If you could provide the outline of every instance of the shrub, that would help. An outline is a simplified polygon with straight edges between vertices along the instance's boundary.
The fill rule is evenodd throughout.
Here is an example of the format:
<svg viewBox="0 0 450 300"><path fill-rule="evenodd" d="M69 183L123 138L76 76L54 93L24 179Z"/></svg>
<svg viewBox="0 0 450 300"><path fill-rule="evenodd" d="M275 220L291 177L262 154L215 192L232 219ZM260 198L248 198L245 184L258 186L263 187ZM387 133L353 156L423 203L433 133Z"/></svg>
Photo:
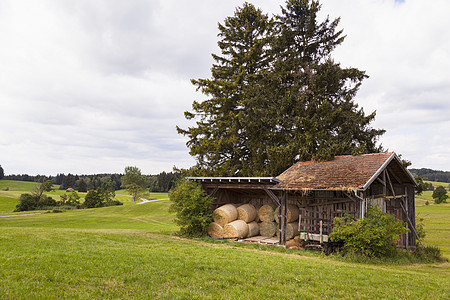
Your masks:
<svg viewBox="0 0 450 300"><path fill-rule="evenodd" d="M17 205L16 206L15 212L26 211L34 210L37 209L37 201L36 197L30 194L21 194L19 198L19 201Z"/></svg>
<svg viewBox="0 0 450 300"><path fill-rule="evenodd" d="M444 187L440 186L438 186L434 191L432 195L432 197L434 200L436 204L445 203L448 197L447 192Z"/></svg>
<svg viewBox="0 0 450 300"><path fill-rule="evenodd" d="M85 197L85 200L82 206L85 208L91 208L102 207L103 205L104 200L101 194L98 190L89 190Z"/></svg>
<svg viewBox="0 0 450 300"><path fill-rule="evenodd" d="M196 236L194 237L205 236L207 233L207 228L212 220L212 198L202 189L201 185L196 182L188 180L184 178L178 181L174 188L169 191L169 198L173 203L170 208L170 211L177 213L175 219L176 224L180 226L179 234L186 236Z"/></svg>
<svg viewBox="0 0 450 300"><path fill-rule="evenodd" d="M123 203L117 200L113 199L115 195L115 194L109 191L104 189L100 187L96 190L91 190L86 194L84 203L82 205L83 208L94 208L108 206L123 205Z"/></svg>
<svg viewBox="0 0 450 300"><path fill-rule="evenodd" d="M123 205L123 203L118 200L108 200L110 201L106 201L104 204L104 206L116 206Z"/></svg>
<svg viewBox="0 0 450 300"><path fill-rule="evenodd" d="M394 256L398 252L396 245L399 235L408 231L404 226L402 221L396 220L394 216L384 213L378 207L369 207L366 215L364 219L356 220L350 217L335 218L333 222L333 230L330 236L330 242L343 243L342 251L373 257Z"/></svg>
<svg viewBox="0 0 450 300"><path fill-rule="evenodd" d="M429 261L430 262L441 261L445 261L446 259L442 257L441 249L439 247L435 246L425 246L424 248L418 247L415 252L415 255L423 260Z"/></svg>

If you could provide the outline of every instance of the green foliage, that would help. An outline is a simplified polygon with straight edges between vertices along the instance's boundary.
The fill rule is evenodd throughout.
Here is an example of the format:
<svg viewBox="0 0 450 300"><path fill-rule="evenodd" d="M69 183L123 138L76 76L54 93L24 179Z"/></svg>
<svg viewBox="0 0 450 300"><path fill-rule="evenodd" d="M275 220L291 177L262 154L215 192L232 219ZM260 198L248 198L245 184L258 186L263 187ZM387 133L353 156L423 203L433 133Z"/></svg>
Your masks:
<svg viewBox="0 0 450 300"><path fill-rule="evenodd" d="M185 112L186 119L197 119L196 125L187 129L177 128L178 132L190 138L187 143L191 155L196 157L197 165L189 171L194 175L249 176L272 176L281 172L298 160L325 160L341 154L357 154L381 151L376 145L377 138L385 131L372 129L369 125L375 119L375 112L367 115L352 101L363 79L367 77L364 72L354 68L343 68L332 60L331 53L344 39L342 32L336 29L340 19L317 21L317 15L321 7L317 1L289 0L279 16L272 19L248 2L237 8L233 16L226 18L223 24L219 24L219 47L222 55L213 55L215 62L211 69L211 79L191 80L197 89L210 98L205 101L192 103L193 112Z"/></svg>
<svg viewBox="0 0 450 300"><path fill-rule="evenodd" d="M445 203L446 203L447 197L448 199L447 190L442 186L438 186L433 192L432 197L434 200L436 204Z"/></svg>
<svg viewBox="0 0 450 300"><path fill-rule="evenodd" d="M17 212L24 211L28 211L49 208L54 207L58 205L58 203L52 198L45 195L43 195L39 196L35 194L31 194L25 193L27 194L22 194L20 195L18 203L15 210L13 210Z"/></svg>
<svg viewBox="0 0 450 300"><path fill-rule="evenodd" d="M186 236L205 236L207 233L207 228L212 220L212 199L209 195L208 196L199 183L183 178L176 185L169 193L169 198L173 203L169 210L176 213L175 223L180 226L180 234Z"/></svg>
<svg viewBox="0 0 450 300"><path fill-rule="evenodd" d="M14 211L18 212L23 211L28 211L35 210L37 207L37 202L36 197L32 195L27 193L28 194L21 194L19 198L19 201Z"/></svg>
<svg viewBox="0 0 450 300"><path fill-rule="evenodd" d="M418 246L415 252L415 255L425 261L431 262L440 261L448 261L442 256L441 249L437 246L426 246L423 248Z"/></svg>
<svg viewBox="0 0 450 300"><path fill-rule="evenodd" d="M333 222L333 230L330 236L330 240L334 242L343 242L343 251L372 257L393 256L397 254L396 242L398 241L399 235L408 231L404 226L403 222L395 219L395 216L384 213L377 207L370 207L364 219L355 220L349 217L335 218Z"/></svg>
<svg viewBox="0 0 450 300"><path fill-rule="evenodd" d="M4 176L4 170L0 164L0 180L2 180Z"/></svg>
<svg viewBox="0 0 450 300"><path fill-rule="evenodd" d="M125 174L122 178L122 187L123 187L128 190L129 194L132 195L135 204L139 194L144 191L147 187L148 183L147 178L143 175L141 174L141 170L138 168L134 166L127 166L125 169Z"/></svg>
<svg viewBox="0 0 450 300"><path fill-rule="evenodd" d="M421 241L426 237L426 233L424 227L424 220L423 218L416 215L415 225L416 227L416 232Z"/></svg>
<svg viewBox="0 0 450 300"><path fill-rule="evenodd" d="M109 190L100 187L96 190L91 190L86 194L84 203L82 205L83 208L95 208L107 206L122 205L124 204L118 200L114 200L115 194ZM74 193L77 195L75 191Z"/></svg>
<svg viewBox="0 0 450 300"><path fill-rule="evenodd" d="M75 191L71 192L70 192L65 203L66 204L72 206L76 206L80 204L80 198L79 194Z"/></svg>

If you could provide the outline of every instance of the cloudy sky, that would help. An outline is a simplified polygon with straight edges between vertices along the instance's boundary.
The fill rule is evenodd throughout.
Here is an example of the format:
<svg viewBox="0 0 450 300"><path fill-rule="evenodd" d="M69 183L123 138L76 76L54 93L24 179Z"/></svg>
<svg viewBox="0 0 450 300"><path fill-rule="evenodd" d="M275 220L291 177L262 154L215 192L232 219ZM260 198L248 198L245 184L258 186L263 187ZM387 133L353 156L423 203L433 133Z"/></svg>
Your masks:
<svg viewBox="0 0 450 300"><path fill-rule="evenodd" d="M173 166L186 168L194 164L185 145L186 139L176 133L175 125L185 128L190 124L184 119L183 112L190 109L192 101L204 99L190 83L190 78L207 78L212 61L211 53L217 53L217 23L230 16L243 1L231 0L130 0L126 1L98 0L2 0L0 6L0 164L8 175L21 173L55 175L59 173L90 174L104 172L123 172L125 166L136 165L147 175L172 170ZM367 72L370 77L363 84L355 100L368 113L376 110L378 115L372 126L388 130L380 141L386 149L400 153L417 168L424 167L450 171L450 17L450 0L424 0L325 0L320 14L341 17L340 27L348 37L333 56L344 67L356 67ZM251 2L270 14L278 14L284 1L256 0Z"/></svg>

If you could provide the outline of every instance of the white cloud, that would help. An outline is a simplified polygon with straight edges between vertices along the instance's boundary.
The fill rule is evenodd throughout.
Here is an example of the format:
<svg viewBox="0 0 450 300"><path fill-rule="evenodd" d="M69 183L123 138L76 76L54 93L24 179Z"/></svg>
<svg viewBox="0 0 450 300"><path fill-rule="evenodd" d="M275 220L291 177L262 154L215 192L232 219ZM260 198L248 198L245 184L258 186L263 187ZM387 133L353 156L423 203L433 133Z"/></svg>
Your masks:
<svg viewBox="0 0 450 300"><path fill-rule="evenodd" d="M0 75L0 163L7 174L16 173L35 174L121 172L126 165L136 165L146 173L170 171L173 166L188 167L194 163L185 146L186 139L176 133L175 126L187 127L190 123L184 119L183 112L190 109L192 101L203 98L190 83L188 79L208 77L212 62L211 53L217 53L217 23L230 16L243 1L196 0L188 1L161 0L105 1L39 1L13 0L0 2L0 64L2 68ZM450 140L446 131L450 123L448 97L450 90L448 71L450 67L450 20L446 15L450 9L448 1L437 0L432 3L416 0L397 2L393 0L323 0L322 15L341 16L341 26L348 37L336 51L335 58L343 64L365 70L371 76L363 84L356 100L367 112L378 111L374 127L386 128L387 134L381 139L385 147L402 154L413 162L413 167L428 167L450 170ZM262 0L253 2L267 13L279 13L280 2Z"/></svg>

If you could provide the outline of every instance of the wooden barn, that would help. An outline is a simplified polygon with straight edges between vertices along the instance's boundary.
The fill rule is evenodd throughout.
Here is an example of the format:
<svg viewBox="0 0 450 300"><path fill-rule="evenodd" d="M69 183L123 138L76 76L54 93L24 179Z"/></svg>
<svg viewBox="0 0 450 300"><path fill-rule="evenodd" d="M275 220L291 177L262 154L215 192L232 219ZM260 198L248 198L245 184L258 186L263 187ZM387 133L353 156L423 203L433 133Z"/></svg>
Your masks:
<svg viewBox="0 0 450 300"><path fill-rule="evenodd" d="M225 218L227 224L215 224L220 229L227 227L228 237L235 235L240 238L256 239L250 235L257 235L256 240L275 240L282 246L295 235L304 240L325 243L332 229L333 218L350 214L357 218L364 218L368 205L376 205L384 212L394 215L405 223L411 232L402 235L399 241L399 246L407 248L416 248L415 227L415 191L416 181L394 152L350 156L336 156L334 160L322 162L298 162L277 177L190 177L191 180L199 181L208 194L214 197L214 207L220 216L229 212L225 210L236 208L239 214L232 212ZM243 221L233 221L237 219L245 219L251 231L241 229ZM252 206L257 213L248 212ZM252 230L256 225L260 227L259 231Z"/></svg>

